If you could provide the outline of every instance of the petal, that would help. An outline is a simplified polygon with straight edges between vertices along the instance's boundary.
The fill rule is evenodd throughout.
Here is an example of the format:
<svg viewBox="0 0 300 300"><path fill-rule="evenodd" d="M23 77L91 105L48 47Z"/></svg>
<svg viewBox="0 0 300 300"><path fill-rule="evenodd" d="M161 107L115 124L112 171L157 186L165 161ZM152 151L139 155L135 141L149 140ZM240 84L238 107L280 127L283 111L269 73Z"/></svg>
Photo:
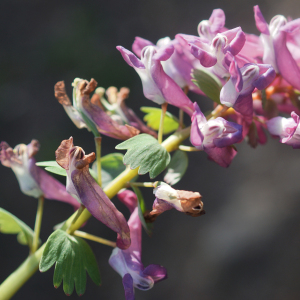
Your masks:
<svg viewBox="0 0 300 300"><path fill-rule="evenodd" d="M230 64L229 71L229 72L231 76L232 83L234 84L236 91L237 92L241 92L241 91L243 87L243 81L241 72L235 59L232 56L232 60Z"/></svg>
<svg viewBox="0 0 300 300"><path fill-rule="evenodd" d="M142 272L144 276L151 276L155 283L161 281L165 279L167 279L167 271L165 267L158 265L152 264L148 266Z"/></svg>
<svg viewBox="0 0 300 300"><path fill-rule="evenodd" d="M266 88L272 83L276 76L276 73L274 69L271 65L269 65L267 71L265 72L256 79L253 83L253 84L258 90L262 90ZM263 65L258 65L261 66Z"/></svg>
<svg viewBox="0 0 300 300"><path fill-rule="evenodd" d="M209 21L211 24L210 30L213 32L216 32L221 30L225 25L225 19L226 19L224 11L221 9L214 9L209 19Z"/></svg>
<svg viewBox="0 0 300 300"><path fill-rule="evenodd" d="M248 95L240 95L237 99L233 107L235 110L243 115L252 119L253 113L253 104L252 93Z"/></svg>
<svg viewBox="0 0 300 300"><path fill-rule="evenodd" d="M257 5L255 6L254 7L254 15L257 29L262 33L268 35L270 35L268 23L265 20L262 14L258 5Z"/></svg>
<svg viewBox="0 0 300 300"><path fill-rule="evenodd" d="M73 142L73 138L71 137L67 140L63 140L57 150L55 151L56 161L60 166L66 170L70 169L69 168L69 158L70 150L74 147Z"/></svg>
<svg viewBox="0 0 300 300"><path fill-rule="evenodd" d="M141 53L144 47L149 46L149 45L153 46L154 44L148 40L144 39L140 37L135 37L134 44L133 42L132 48L133 52L139 57L141 57Z"/></svg>
<svg viewBox="0 0 300 300"><path fill-rule="evenodd" d="M293 34L294 33L298 30L299 30L300 26L300 18L294 20L289 22L285 25L280 28L281 31L285 31L285 32Z"/></svg>
<svg viewBox="0 0 300 300"><path fill-rule="evenodd" d="M208 158L214 161L221 166L227 168L231 163L231 162L237 153L235 149L233 147L229 146L227 147L222 148L214 147L216 148L205 149L205 151L208 155Z"/></svg>
<svg viewBox="0 0 300 300"><path fill-rule="evenodd" d="M230 42L228 50L229 52L230 50L231 54L235 56L236 55L241 51L244 46L246 41L246 36L245 34L241 29L236 35L232 41Z"/></svg>
<svg viewBox="0 0 300 300"><path fill-rule="evenodd" d="M71 177L73 183L79 196L82 203L94 217L116 232L118 233L117 242L117 246L122 249L127 249L130 245L130 231L127 223L122 213L118 211L114 205L106 195L90 174L87 166L82 169L77 169L72 172Z"/></svg>
<svg viewBox="0 0 300 300"><path fill-rule="evenodd" d="M157 52L153 55L153 59L160 61L165 61L169 59L172 55L174 52L174 47L171 43L170 45L165 46L157 50Z"/></svg>
<svg viewBox="0 0 300 300"><path fill-rule="evenodd" d="M220 94L220 101L222 104L227 106L230 107L234 106L235 103L239 95L239 92L237 92L236 87L232 79L229 79L222 88ZM236 82L238 85L238 89L239 87L240 81L238 80L238 76Z"/></svg>
<svg viewBox="0 0 300 300"><path fill-rule="evenodd" d="M7 167L11 167L11 158L16 155L13 153L13 149L5 142L3 140L0 144L0 158L2 165Z"/></svg>
<svg viewBox="0 0 300 300"><path fill-rule="evenodd" d="M124 204L126 205L130 212L131 213L132 213L137 205L137 197L135 193L133 191L129 190L123 190L117 194L118 199Z"/></svg>
<svg viewBox="0 0 300 300"><path fill-rule="evenodd" d="M125 294L125 299L128 300L134 300L135 298L134 293L133 280L130 274L128 273L126 274L125 274L122 280L123 285Z"/></svg>
<svg viewBox="0 0 300 300"><path fill-rule="evenodd" d="M145 69L145 66L133 53L121 46L117 46L116 49L120 51L122 56L127 63L132 67L140 69Z"/></svg>
<svg viewBox="0 0 300 300"><path fill-rule="evenodd" d="M197 46L193 44L190 44L191 48L191 53L200 61L201 65L207 68L210 67L214 66L217 62L217 57L204 50Z"/></svg>

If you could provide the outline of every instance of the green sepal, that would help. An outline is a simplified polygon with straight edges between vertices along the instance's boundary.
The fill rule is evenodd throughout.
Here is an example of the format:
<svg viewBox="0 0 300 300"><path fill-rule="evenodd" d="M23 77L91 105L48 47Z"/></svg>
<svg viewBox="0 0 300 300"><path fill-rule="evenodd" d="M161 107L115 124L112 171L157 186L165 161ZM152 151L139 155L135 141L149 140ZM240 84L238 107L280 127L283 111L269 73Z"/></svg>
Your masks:
<svg viewBox="0 0 300 300"><path fill-rule="evenodd" d="M173 185L177 183L181 180L185 173L187 169L188 165L188 156L184 151L178 150L173 154L173 155L167 169L166 173L164 177L164 181L170 185Z"/></svg>
<svg viewBox="0 0 300 300"><path fill-rule="evenodd" d="M132 188L137 197L138 201L138 214L143 227L148 235L151 236L152 234L153 225L152 223L148 223L145 221L144 214L147 210L143 196L139 188L133 185L131 185Z"/></svg>
<svg viewBox="0 0 300 300"><path fill-rule="evenodd" d="M147 126L157 131L159 130L161 115L162 111L160 108L148 107L141 107L140 110L146 114L143 119L146 123L147 121ZM178 129L179 125L179 120L169 112L166 112L164 119L163 134L168 134Z"/></svg>
<svg viewBox="0 0 300 300"><path fill-rule="evenodd" d="M17 239L20 244L24 245L28 245L31 250L32 247L32 243L34 235L34 231L27 225L22 221L12 214L2 208L0 208L0 232L7 234L17 234Z"/></svg>
<svg viewBox="0 0 300 300"><path fill-rule="evenodd" d="M195 84L195 85L199 87L203 93L216 103L220 104L220 92L222 88L222 84L218 77L213 74L210 72L204 69L195 69L192 73L193 80L192 78L192 80Z"/></svg>
<svg viewBox="0 0 300 300"><path fill-rule="evenodd" d="M96 286L101 284L101 278L96 259L93 252L90 247L85 241L78 237L69 235L64 231L58 229L50 235L45 246L39 266L39 270L42 272L48 271L55 263L55 267L53 279L54 288L59 288L63 280L63 289L66 295L71 295L74 289L74 285L75 283L76 294L81 295L85 292L86 286L86 270Z"/></svg>
<svg viewBox="0 0 300 300"><path fill-rule="evenodd" d="M130 168L133 169L139 167L138 173L141 175L149 172L150 178L154 178L162 172L170 162L170 155L167 151L155 138L148 134L140 134L127 140L116 146L116 149L121 150L128 149L124 157L123 161L126 165L130 165Z"/></svg>

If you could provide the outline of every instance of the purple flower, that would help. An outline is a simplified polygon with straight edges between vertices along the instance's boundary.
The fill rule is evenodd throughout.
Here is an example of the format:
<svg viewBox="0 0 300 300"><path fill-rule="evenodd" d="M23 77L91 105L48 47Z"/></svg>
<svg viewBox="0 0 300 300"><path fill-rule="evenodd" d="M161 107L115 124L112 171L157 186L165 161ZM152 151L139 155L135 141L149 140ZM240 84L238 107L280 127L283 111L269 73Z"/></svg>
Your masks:
<svg viewBox="0 0 300 300"><path fill-rule="evenodd" d="M93 216L117 233L117 246L122 249L127 249L130 245L130 233L128 225L122 213L118 211L114 205L89 173L89 164L95 160L95 153L93 153L86 155L82 148L73 145L73 139L72 137L68 140L64 140L56 151L56 162L67 171L67 192L76 198L80 203L84 205Z"/></svg>
<svg viewBox="0 0 300 300"><path fill-rule="evenodd" d="M150 45L155 47L156 51L162 51L162 49L172 46L174 47L174 51L171 57L165 61L162 61L161 63L166 74L169 76L182 88L188 87L192 91L198 93L202 93L200 89L192 82L192 69L196 69L201 67L199 61L190 53L189 46L183 45L177 40L172 40L168 37L163 38L157 41L156 47L149 41L141 38L137 36L132 46L132 49L137 56L140 57L142 52L143 48Z"/></svg>
<svg viewBox="0 0 300 300"><path fill-rule="evenodd" d="M299 121L300 123L299 116L294 112L291 113L291 118L286 118L278 116L267 121L267 127L269 131L272 135L277 136L280 138L280 142L285 144L290 145L295 149L300 149L300 134Z"/></svg>
<svg viewBox="0 0 300 300"><path fill-rule="evenodd" d="M163 69L161 62L169 59L174 51L174 46L172 45L158 50L153 46L146 46L141 53L141 60L136 57L133 53L119 45L117 48L121 53L124 59L130 66L134 68L140 77L143 85L143 90L145 97L160 105L166 102L180 108L191 116L193 112L193 106L190 100L172 78L167 75Z"/></svg>
<svg viewBox="0 0 300 300"><path fill-rule="evenodd" d="M272 65L276 72L281 74L283 78L293 86L298 89L300 89L300 70L297 64L289 50L287 46L287 40L290 36L294 35L296 30L300 28L300 19L298 19L288 22L284 16L280 15L273 17L269 25L268 25L263 16L260 10L258 5L254 7L254 14L257 28L261 33L261 37L264 47L263 62Z"/></svg>
<svg viewBox="0 0 300 300"><path fill-rule="evenodd" d="M131 244L129 248L125 250L115 248L112 253L109 259L109 263L113 269L121 275L125 292L126 300L134 300L134 287L143 290L151 289L155 283L167 278L167 272L165 268L159 265L152 264L145 268L144 267L141 261L141 251L142 231L141 222L138 215L137 198L133 192L129 191L124 191L118 195L119 199L128 207L131 213L128 223L130 230L131 240Z"/></svg>
<svg viewBox="0 0 300 300"><path fill-rule="evenodd" d="M125 125L121 125L110 117L104 110L98 98L104 93L102 89L96 92L100 93L100 96L95 93L91 100L90 95L95 89L98 83L93 79L89 82L82 79L76 78L73 83L74 88L73 95L73 106L65 91L65 85L63 81L58 82L55 86L55 95L61 105L62 104L65 110L71 119L78 128L83 128L85 127L92 131L96 136L100 133L117 139L125 140L138 134L139 130L131 126Z"/></svg>
<svg viewBox="0 0 300 300"><path fill-rule="evenodd" d="M76 200L67 193L65 186L55 179L42 169L36 166L36 161L33 156L39 151L39 144L37 140L32 140L30 144L27 145L23 144L19 144L13 149L5 142L0 142L0 158L2 165L11 168L15 174L19 183L21 191L25 194L37 198L43 196L48 199L57 200L71 204L77 209L80 205Z"/></svg>
<svg viewBox="0 0 300 300"><path fill-rule="evenodd" d="M190 138L191 143L197 148L204 151L208 154L210 158L223 167L228 167L236 154L236 150L230 145L242 141L242 126L233 122L229 122L224 119L220 117L212 120L207 121L205 117L197 104L198 103L194 103L195 111L192 117L192 122Z"/></svg>
<svg viewBox="0 0 300 300"><path fill-rule="evenodd" d="M202 196L197 192L193 192L181 190L175 190L169 185L165 183L161 183L158 187L155 188L153 192L156 198L153 204L152 210L146 218L150 221L155 221L156 217L165 211L174 208L179 211L191 216L196 217L203 215L205 212L203 208L203 203L201 200Z"/></svg>
<svg viewBox="0 0 300 300"><path fill-rule="evenodd" d="M241 68L239 69L235 61L233 59L229 69L231 77L226 83L223 87L220 93L220 102L228 107L232 107L238 112L252 120L253 110L253 104L252 93L255 88L262 90L266 88L275 79L276 73L271 65L253 64L252 63L246 64Z"/></svg>

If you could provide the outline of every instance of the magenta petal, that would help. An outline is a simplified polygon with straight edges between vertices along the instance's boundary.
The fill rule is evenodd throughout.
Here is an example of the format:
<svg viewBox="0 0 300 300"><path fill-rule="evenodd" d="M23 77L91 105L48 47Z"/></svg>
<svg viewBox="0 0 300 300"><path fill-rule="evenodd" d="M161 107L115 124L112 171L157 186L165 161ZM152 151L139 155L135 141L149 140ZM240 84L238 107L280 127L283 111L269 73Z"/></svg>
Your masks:
<svg viewBox="0 0 300 300"><path fill-rule="evenodd" d="M280 28L281 31L284 31L288 33L293 33L300 28L300 18L294 20L289 22L285 25Z"/></svg>
<svg viewBox="0 0 300 300"><path fill-rule="evenodd" d="M209 19L209 21L211 24L210 28L212 32L216 32L221 30L225 25L225 19L226 19L224 11L221 9L214 9Z"/></svg>
<svg viewBox="0 0 300 300"><path fill-rule="evenodd" d="M241 29L236 35L232 41L230 42L228 51L230 51L232 55L236 55L241 51L244 46L246 41L246 36L245 34Z"/></svg>
<svg viewBox="0 0 300 300"><path fill-rule="evenodd" d="M118 193L117 196L120 201L124 204L126 205L130 212L131 213L133 212L137 205L137 201L138 201L136 194L133 191L129 190L123 190L123 191Z"/></svg>
<svg viewBox="0 0 300 300"><path fill-rule="evenodd" d="M250 94L244 95L240 95L237 99L233 107L235 110L243 115L252 119L253 113L253 104L252 93Z"/></svg>
<svg viewBox="0 0 300 300"><path fill-rule="evenodd" d="M155 283L161 281L165 279L167 279L167 271L165 267L158 265L152 264L148 266L142 272L144 276L151 276Z"/></svg>
<svg viewBox="0 0 300 300"><path fill-rule="evenodd" d="M257 5L255 6L254 7L254 15L257 29L262 33L268 35L270 35L268 24L265 20L262 14L258 5Z"/></svg>
<svg viewBox="0 0 300 300"><path fill-rule="evenodd" d="M231 79L234 85L237 92L241 92L241 91L243 87L243 82L242 75L237 63L233 56L233 59L230 64L229 70L230 76L231 74Z"/></svg>
<svg viewBox="0 0 300 300"><path fill-rule="evenodd" d="M145 67L144 65L133 53L121 46L116 46L117 50L119 50L122 56L127 63L132 67L140 69L145 69Z"/></svg>
<svg viewBox="0 0 300 300"><path fill-rule="evenodd" d="M165 47L161 47L163 48L157 50L156 54L153 55L153 59L160 61L165 61L169 59L172 55L174 52L174 47L172 44Z"/></svg>
<svg viewBox="0 0 300 300"><path fill-rule="evenodd" d="M208 68L214 66L217 62L217 58L206 51L197 46L193 44L190 44L191 48L191 53L200 61L201 65Z"/></svg>
<svg viewBox="0 0 300 300"><path fill-rule="evenodd" d="M151 41L144 39L140 37L135 37L135 40L132 46L132 49L135 54L139 57L141 57L141 53L143 48L150 45L154 45Z"/></svg>
<svg viewBox="0 0 300 300"><path fill-rule="evenodd" d="M34 158L30 160L29 169L32 176L38 184L43 193L45 198L55 200L61 201L73 205L74 209L78 209L80 207L80 203L75 199L66 191L66 187L47 173L47 172L35 165L36 162Z"/></svg>
<svg viewBox="0 0 300 300"><path fill-rule="evenodd" d="M133 300L135 299L134 292L133 281L132 276L128 273L126 274L125 274L122 280L123 285L125 294L125 299L128 300Z"/></svg>
<svg viewBox="0 0 300 300"><path fill-rule="evenodd" d="M208 155L208 158L214 161L221 166L227 168L231 163L231 162L237 153L237 152L233 147L229 146L228 147L220 148L214 147L216 148L205 149L205 151Z"/></svg>
<svg viewBox="0 0 300 300"><path fill-rule="evenodd" d="M80 170L76 169L71 173L71 178L75 188L80 198L82 203L93 216L114 231L118 233L117 242L117 246L121 249L127 249L130 245L130 231L127 223L122 213L117 210L115 206L96 182L89 173L88 168L84 168Z"/></svg>

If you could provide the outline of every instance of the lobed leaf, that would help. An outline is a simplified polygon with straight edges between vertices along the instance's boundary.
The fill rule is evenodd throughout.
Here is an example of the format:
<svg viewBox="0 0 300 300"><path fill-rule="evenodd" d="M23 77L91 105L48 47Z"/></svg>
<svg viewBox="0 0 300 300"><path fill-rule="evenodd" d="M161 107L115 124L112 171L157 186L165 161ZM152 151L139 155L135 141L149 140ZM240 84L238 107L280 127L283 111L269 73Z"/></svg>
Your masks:
<svg viewBox="0 0 300 300"><path fill-rule="evenodd" d="M12 214L2 208L0 208L0 232L7 234L18 234L17 239L19 243L24 245L28 245L31 250L34 233L34 232L31 228L22 221Z"/></svg>
<svg viewBox="0 0 300 300"><path fill-rule="evenodd" d="M168 166L168 168L164 177L164 181L171 185L173 185L180 181L185 173L187 169L188 165L188 156L184 151L178 150L173 154L170 163Z"/></svg>
<svg viewBox="0 0 300 300"><path fill-rule="evenodd" d="M147 126L157 131L159 128L162 110L160 108L148 107L142 107L140 108L142 112L147 113L143 118L146 123L147 121ZM164 118L164 125L163 132L164 134L168 134L178 129L179 125L179 122L177 118L167 111Z"/></svg>
<svg viewBox="0 0 300 300"><path fill-rule="evenodd" d="M55 263L55 267L53 279L54 288L59 288L63 280L63 289L66 295L71 295L74 289L74 285L75 283L76 294L81 295L85 292L86 286L86 270L95 284L100 285L101 281L100 274L94 254L89 246L85 241L78 237L72 236L59 229L50 235L45 246L39 266L39 270L42 272L48 271Z"/></svg>
<svg viewBox="0 0 300 300"><path fill-rule="evenodd" d="M147 210L143 196L139 188L133 185L131 185L132 188L137 197L138 201L138 214L143 227L149 236L153 235L152 234L153 224L151 223L146 223L144 216L144 214Z"/></svg>
<svg viewBox="0 0 300 300"><path fill-rule="evenodd" d="M210 72L204 69L195 69L192 73L192 77L195 78L191 80L195 83L195 85L199 87L203 93L216 103L220 104L220 92L222 88L222 84L218 77L213 74Z"/></svg>
<svg viewBox="0 0 300 300"><path fill-rule="evenodd" d="M140 175L145 174L149 171L150 178L154 178L162 172L170 162L170 155L163 146L161 146L155 138L148 134L140 134L127 140L116 146L116 149L121 150L128 149L124 157L123 161L126 165L130 165L130 168L133 169L139 167L138 171Z"/></svg>

